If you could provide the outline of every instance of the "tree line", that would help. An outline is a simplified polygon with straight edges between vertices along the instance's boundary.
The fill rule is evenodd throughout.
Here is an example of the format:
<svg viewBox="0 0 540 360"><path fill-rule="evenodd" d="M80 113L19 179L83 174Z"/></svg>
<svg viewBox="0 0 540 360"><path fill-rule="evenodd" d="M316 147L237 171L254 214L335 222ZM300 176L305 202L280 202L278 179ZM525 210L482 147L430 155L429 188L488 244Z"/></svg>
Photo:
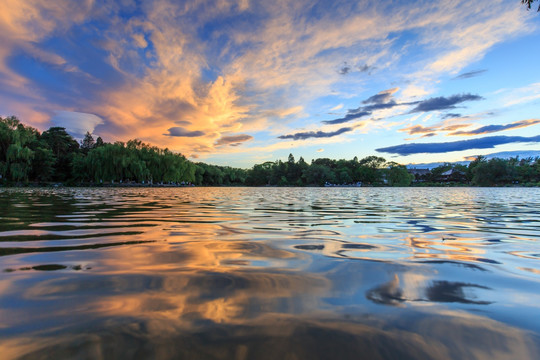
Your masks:
<svg viewBox="0 0 540 360"><path fill-rule="evenodd" d="M513 157L508 159L498 158L497 157L489 159L484 156L478 156L466 166L461 164L450 163L446 163L430 170L428 173L416 176L414 183L424 185L464 185L487 186L506 186L511 185L534 186L540 186L540 157L531 157L525 158Z"/></svg>
<svg viewBox="0 0 540 360"><path fill-rule="evenodd" d="M54 182L69 185L93 185L117 183L158 184L190 184L208 186L307 186L342 185L383 186L438 185L473 185L486 186L519 184L540 186L540 158L508 159L478 157L467 166L449 163L417 175L404 166L377 156L369 156L362 159L355 157L351 160L320 158L307 163L301 156L297 161L291 153L286 161L279 160L255 165L250 169L244 169L191 162L182 155L135 140L124 142L106 143L99 137L95 140L89 132L80 143L60 127L52 127L42 133L21 123L15 116L0 118L0 184L49 183Z"/></svg>
<svg viewBox="0 0 540 360"><path fill-rule="evenodd" d="M23 125L15 116L0 119L0 176L4 183L22 183L35 182L39 183L58 182L73 185L87 183L93 184L121 182L152 183L156 182L167 183L194 182L196 165L186 159L183 155L174 153L169 150L148 145L138 140L131 140L127 142L104 143L100 136L95 140L89 132L80 144L61 127L52 127L42 133L31 127Z"/></svg>

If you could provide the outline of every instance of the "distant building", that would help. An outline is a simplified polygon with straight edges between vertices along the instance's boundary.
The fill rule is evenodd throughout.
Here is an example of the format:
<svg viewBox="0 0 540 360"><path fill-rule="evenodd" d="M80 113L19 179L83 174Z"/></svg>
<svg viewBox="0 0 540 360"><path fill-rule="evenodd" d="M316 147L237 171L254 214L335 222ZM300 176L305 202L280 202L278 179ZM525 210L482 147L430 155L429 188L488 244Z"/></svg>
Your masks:
<svg viewBox="0 0 540 360"><path fill-rule="evenodd" d="M447 171L442 173L439 177L440 181L443 182L455 181L460 182L466 181L466 175L464 172L457 169L451 169Z"/></svg>
<svg viewBox="0 0 540 360"><path fill-rule="evenodd" d="M454 169L451 169L447 171L440 174L442 175L439 176L443 177L446 177L447 178L451 176L454 172Z"/></svg>
<svg viewBox="0 0 540 360"><path fill-rule="evenodd" d="M428 175L430 172L430 170L428 169L422 169L412 168L408 168L407 171L411 174L415 175L415 177L420 176Z"/></svg>
<svg viewBox="0 0 540 360"><path fill-rule="evenodd" d="M427 177L430 173L430 170L428 169L422 169L412 168L408 168L407 170L409 174L415 175L414 176L414 182L421 182L425 181L426 175Z"/></svg>

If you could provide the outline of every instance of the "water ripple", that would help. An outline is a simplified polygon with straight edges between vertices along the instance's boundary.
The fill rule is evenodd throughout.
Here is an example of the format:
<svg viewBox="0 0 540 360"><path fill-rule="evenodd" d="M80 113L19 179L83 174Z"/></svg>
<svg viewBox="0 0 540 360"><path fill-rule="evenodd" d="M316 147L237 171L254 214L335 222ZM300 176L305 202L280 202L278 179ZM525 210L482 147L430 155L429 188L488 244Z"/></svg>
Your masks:
<svg viewBox="0 0 540 360"><path fill-rule="evenodd" d="M449 354L489 354L493 348L504 354L534 354L539 336L540 326L536 320L540 302L540 193L537 189L489 188L190 188L64 189L0 189L0 339L1 346L31 357L40 353L65 355L76 349L91 349L97 338L103 347L133 349L121 341L128 339L168 350L188 339L216 350L215 339L252 349L260 339L297 339L300 343L341 344L363 354L373 346L399 344L394 350L406 357L445 358ZM423 344L416 353L410 349L410 344ZM351 345L366 342L360 349ZM436 352L445 347L443 356Z"/></svg>

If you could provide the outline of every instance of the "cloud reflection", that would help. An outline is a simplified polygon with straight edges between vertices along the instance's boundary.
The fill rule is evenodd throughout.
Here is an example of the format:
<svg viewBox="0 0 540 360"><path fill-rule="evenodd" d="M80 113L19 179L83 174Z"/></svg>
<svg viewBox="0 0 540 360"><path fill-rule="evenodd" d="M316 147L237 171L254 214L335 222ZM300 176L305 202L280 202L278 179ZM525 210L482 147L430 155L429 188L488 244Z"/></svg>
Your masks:
<svg viewBox="0 0 540 360"><path fill-rule="evenodd" d="M390 357L443 359L460 358L490 359L496 354L522 359L534 359L539 350L539 344L525 332L483 317L455 312L448 312L438 315L417 314L416 318L408 320L408 330L400 326L402 322L397 317L387 316L377 321L354 319L333 319L322 316L293 318L289 316L274 316L254 321L247 321L240 326L209 325L202 323L195 328L185 328L171 321L154 319L111 322L96 321L86 325L86 332L77 327L71 329L75 335L60 334L54 337L45 336L31 343L23 339L5 341L0 350L10 358L37 359L44 357L63 358L90 357L94 359L119 358L155 358L164 359L183 358L256 359L297 358L320 359L324 358L357 359L359 354L371 359L384 359L388 353Z"/></svg>
<svg viewBox="0 0 540 360"><path fill-rule="evenodd" d="M17 228L0 232L5 248L12 242L52 245L52 241L107 243L127 236L121 232L104 234L102 228L138 226L133 238L145 242L118 246L2 256L3 268L32 270L0 273L0 351L4 358L166 358L358 358L358 353L374 358L490 358L501 356L531 360L539 351L536 323L528 321L528 310L537 308L534 290L535 243L522 234L518 239L522 250L513 254L512 231L534 225L534 192L523 189L506 189L501 193L479 189L457 189L435 194L432 189L386 189L384 194L375 189L264 189L231 188L133 189L78 189L40 190L10 190L0 193L0 200L10 212L10 219L1 219L3 226ZM505 218L500 209L512 205L495 197L511 193L516 204L511 217ZM501 315L496 307L508 304L515 305ZM516 265L524 268L519 276L509 276ZM99 234L92 238L78 238L91 230ZM394 204L398 194L403 200L399 208ZM482 229L490 223L495 235ZM505 316L505 321L493 320L497 316ZM522 222L514 222L517 213ZM49 238L39 238L46 231Z"/></svg>

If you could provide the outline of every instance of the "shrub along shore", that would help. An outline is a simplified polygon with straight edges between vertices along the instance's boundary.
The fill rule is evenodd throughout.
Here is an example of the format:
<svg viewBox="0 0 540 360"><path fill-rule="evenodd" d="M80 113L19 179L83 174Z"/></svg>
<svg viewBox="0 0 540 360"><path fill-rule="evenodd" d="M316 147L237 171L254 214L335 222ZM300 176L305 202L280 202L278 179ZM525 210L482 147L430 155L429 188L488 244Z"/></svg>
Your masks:
<svg viewBox="0 0 540 360"><path fill-rule="evenodd" d="M21 123L15 116L0 118L0 185L9 186L147 186L364 186L534 186L540 186L540 158L508 159L478 157L467 166L448 163L427 171L419 172L408 169L404 166L377 156L369 156L362 159L338 160L323 158L313 160L308 164L301 156L297 161L291 153L285 162L279 160L255 165L250 169L244 169L191 162L182 155L135 140L125 142L105 143L100 136L96 139L88 132L80 144L61 127L52 127L42 133Z"/></svg>

